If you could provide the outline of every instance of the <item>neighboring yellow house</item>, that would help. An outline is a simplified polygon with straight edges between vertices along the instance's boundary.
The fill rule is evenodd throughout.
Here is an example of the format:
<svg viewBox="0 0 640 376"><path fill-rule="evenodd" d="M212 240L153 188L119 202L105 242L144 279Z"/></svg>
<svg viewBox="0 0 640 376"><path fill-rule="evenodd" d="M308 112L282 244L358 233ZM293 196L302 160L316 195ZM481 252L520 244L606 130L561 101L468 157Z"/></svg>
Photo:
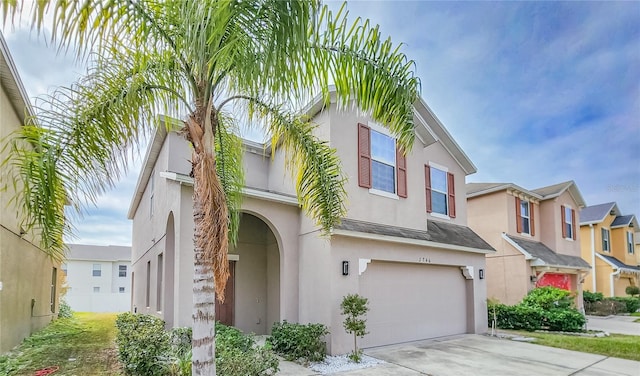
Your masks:
<svg viewBox="0 0 640 376"><path fill-rule="evenodd" d="M20 343L23 339L46 325L57 317L59 288L62 276L59 270L59 263L52 261L38 246L39 242L37 236L22 229L19 224L19 219L15 209L9 202L13 195L13 185L9 183L9 169L5 165L0 172L0 181L6 188L0 192L0 353L4 353ZM19 129L26 115L31 113L31 108L2 34L0 32L0 139L4 139L13 132ZM8 150L0 152L0 161L6 158Z"/></svg>
<svg viewBox="0 0 640 376"><path fill-rule="evenodd" d="M509 305L517 304L533 287L552 286L575 292L577 308L582 308L582 289L584 277L590 272L590 265L580 257L580 235L577 229L580 208L586 205L574 181L570 181L532 190L528 190L511 183L467 183L467 209L469 226L497 251L486 255L487 296Z"/></svg>
<svg viewBox="0 0 640 376"><path fill-rule="evenodd" d="M638 227L638 222L634 215L622 215L615 202L585 207L580 214L581 250L582 258L595 266L592 273L585 281L585 288L595 292L601 292L605 296L628 296L625 292L626 287L631 285L639 286L640 272L640 258L636 249L636 245L634 233Z"/></svg>

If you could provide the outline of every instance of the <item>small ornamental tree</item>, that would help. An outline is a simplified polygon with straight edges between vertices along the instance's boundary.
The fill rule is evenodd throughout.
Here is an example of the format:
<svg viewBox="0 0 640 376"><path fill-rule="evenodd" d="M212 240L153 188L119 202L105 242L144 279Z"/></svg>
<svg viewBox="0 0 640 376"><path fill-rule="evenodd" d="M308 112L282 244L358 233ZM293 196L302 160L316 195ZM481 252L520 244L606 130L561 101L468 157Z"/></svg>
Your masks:
<svg viewBox="0 0 640 376"><path fill-rule="evenodd" d="M632 297L633 297L636 295L640 295L640 288L637 286L633 286L627 286L624 292Z"/></svg>
<svg viewBox="0 0 640 376"><path fill-rule="evenodd" d="M366 319L361 316L365 315L369 310L368 305L368 299L356 294L349 294L343 298L341 305L342 313L346 317L343 323L345 330L349 333L353 333L354 339L354 350L348 357L358 364L361 360L362 351L357 346L357 337L363 337L367 334L366 329Z"/></svg>

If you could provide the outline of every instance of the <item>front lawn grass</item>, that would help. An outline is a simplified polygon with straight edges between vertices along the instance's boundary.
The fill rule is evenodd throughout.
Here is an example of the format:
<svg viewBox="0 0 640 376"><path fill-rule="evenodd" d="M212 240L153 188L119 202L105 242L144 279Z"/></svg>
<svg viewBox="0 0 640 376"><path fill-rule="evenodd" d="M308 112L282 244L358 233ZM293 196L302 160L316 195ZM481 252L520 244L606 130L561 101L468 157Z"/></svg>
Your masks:
<svg viewBox="0 0 640 376"><path fill-rule="evenodd" d="M121 375L114 342L116 333L115 322L116 314L92 313L75 313L72 318L57 319L45 328L29 337L16 349L7 355L0 357L0 375L15 376L31 376L38 370L49 367L58 366L59 370L53 374L57 376L86 375L99 375L112 376Z"/></svg>
<svg viewBox="0 0 640 376"><path fill-rule="evenodd" d="M612 334L608 337L587 337L549 333L530 332L520 331L512 331L522 336L536 338L533 343L541 345L577 351L597 354L607 356L632 360L640 361L640 336Z"/></svg>

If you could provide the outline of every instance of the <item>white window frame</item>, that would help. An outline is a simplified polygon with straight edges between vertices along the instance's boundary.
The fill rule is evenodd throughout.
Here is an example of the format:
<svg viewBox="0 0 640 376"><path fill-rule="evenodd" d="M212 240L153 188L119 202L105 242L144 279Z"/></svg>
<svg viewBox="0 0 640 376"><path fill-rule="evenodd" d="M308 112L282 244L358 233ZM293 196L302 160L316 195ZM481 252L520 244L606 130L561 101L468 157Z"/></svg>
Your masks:
<svg viewBox="0 0 640 376"><path fill-rule="evenodd" d="M125 287L119 287L119 293L126 293L126 291Z"/></svg>
<svg viewBox="0 0 640 376"><path fill-rule="evenodd" d="M601 231L602 240L602 244L604 245L604 235L606 232L606 242L607 246L606 249L603 247L603 252L611 253L611 247L610 230L606 228L602 228Z"/></svg>
<svg viewBox="0 0 640 376"><path fill-rule="evenodd" d="M565 239L569 240L573 240L574 234L573 235L574 230L573 217L573 209L571 206L565 205L564 221L563 226L569 225L569 231L565 231L565 235L566 235Z"/></svg>
<svg viewBox="0 0 640 376"><path fill-rule="evenodd" d="M632 232L627 231L627 246L628 254L634 254L634 236Z"/></svg>
<svg viewBox="0 0 640 376"><path fill-rule="evenodd" d="M522 230L523 231L519 234L527 236L532 236L531 233L532 224L531 217L531 212L532 208L531 201L524 199L520 199L520 205L521 207L519 208L520 214L520 219L521 221L526 218L528 222L528 228L525 232L524 226L524 222L521 223ZM522 208L523 203L527 205L527 210L528 214L524 215Z"/></svg>
<svg viewBox="0 0 640 376"><path fill-rule="evenodd" d="M101 264L93 264L92 267L92 276L95 277L100 277L102 276L101 271Z"/></svg>
<svg viewBox="0 0 640 376"><path fill-rule="evenodd" d="M100 287L98 286L94 286L93 289L93 293L100 293Z"/></svg>
<svg viewBox="0 0 640 376"><path fill-rule="evenodd" d="M370 129L370 132L376 132L388 137L394 140L393 163L392 165L394 174L393 179L394 192L392 193L387 191L376 189L374 188L369 188L369 193L385 197L394 199L399 200L399 196L397 194L398 187L397 174L397 153L395 139L388 130L384 127L377 123L372 121L368 121L367 125ZM388 165L387 161L384 161L374 158L372 142L371 141L371 135L369 148L370 146L371 169L373 168L372 165L373 161L374 161ZM373 187L374 183L374 178L372 173L371 180L371 186Z"/></svg>
<svg viewBox="0 0 640 376"><path fill-rule="evenodd" d="M449 201L448 172L449 172L447 167L431 161L428 162L430 174L432 174L434 168L441 171L445 173L445 177L446 191L444 192L434 189L432 175L429 178L431 185L431 210L431 215L436 218L449 220L451 219L449 215L450 211L449 205ZM445 198L445 214L433 211L433 192L444 194Z"/></svg>
<svg viewBox="0 0 640 376"><path fill-rule="evenodd" d="M127 265L118 265L118 276L121 277L125 277L127 276L127 272L128 270ZM124 267L124 275L122 275L123 271L122 272L122 267Z"/></svg>

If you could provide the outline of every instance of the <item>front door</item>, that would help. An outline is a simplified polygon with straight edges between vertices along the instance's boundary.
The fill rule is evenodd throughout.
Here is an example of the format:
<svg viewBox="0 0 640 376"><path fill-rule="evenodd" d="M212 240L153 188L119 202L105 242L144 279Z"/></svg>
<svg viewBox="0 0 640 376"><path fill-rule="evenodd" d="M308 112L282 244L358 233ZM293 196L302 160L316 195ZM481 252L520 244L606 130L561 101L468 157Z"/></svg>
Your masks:
<svg viewBox="0 0 640 376"><path fill-rule="evenodd" d="M225 300L222 304L217 298L215 302L215 308L216 320L225 325L230 326L234 326L234 317L235 295L235 261L229 261L229 278L228 278L225 290Z"/></svg>

